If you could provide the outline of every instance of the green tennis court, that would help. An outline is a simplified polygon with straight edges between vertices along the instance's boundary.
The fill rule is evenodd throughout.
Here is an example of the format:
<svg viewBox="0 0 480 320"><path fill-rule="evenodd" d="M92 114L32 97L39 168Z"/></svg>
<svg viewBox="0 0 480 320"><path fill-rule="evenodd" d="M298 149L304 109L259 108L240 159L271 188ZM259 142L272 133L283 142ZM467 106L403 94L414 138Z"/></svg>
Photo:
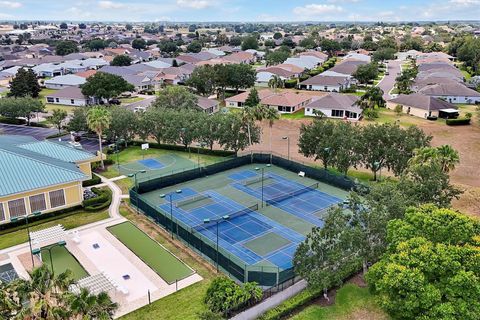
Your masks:
<svg viewBox="0 0 480 320"><path fill-rule="evenodd" d="M193 274L195 272L173 255L162 246L152 239L129 221L106 228L136 255L158 274L163 279L169 284L173 283L177 280L183 279Z"/></svg>
<svg viewBox="0 0 480 320"><path fill-rule="evenodd" d="M51 247L46 247L42 248L42 259L43 263L47 265L49 269L51 269L50 258L50 252L51 250L52 255L53 269L55 274L59 274L65 272L68 268L68 270L72 271L72 278L76 281L89 275L82 266L70 252L64 247L55 246L50 250L46 249Z"/></svg>

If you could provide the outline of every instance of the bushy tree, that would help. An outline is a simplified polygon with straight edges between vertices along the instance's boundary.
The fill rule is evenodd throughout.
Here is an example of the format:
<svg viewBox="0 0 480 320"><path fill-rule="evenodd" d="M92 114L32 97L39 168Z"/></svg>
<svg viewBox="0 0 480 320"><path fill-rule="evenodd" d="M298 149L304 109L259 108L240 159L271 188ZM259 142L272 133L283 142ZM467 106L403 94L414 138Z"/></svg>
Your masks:
<svg viewBox="0 0 480 320"><path fill-rule="evenodd" d="M247 107L254 107L256 106L260 103L260 99L258 95L258 91L254 88L252 88L244 104Z"/></svg>
<svg viewBox="0 0 480 320"><path fill-rule="evenodd" d="M33 98L38 98L41 89L36 76L34 72L30 69L20 68L17 72L16 76L12 80L10 84L10 91L8 95L11 97L25 97L29 96Z"/></svg>
<svg viewBox="0 0 480 320"><path fill-rule="evenodd" d="M57 128L59 133L60 133L64 122L67 116L68 115L66 111L61 109L54 109L51 116L47 117L47 121L54 125Z"/></svg>
<svg viewBox="0 0 480 320"><path fill-rule="evenodd" d="M123 55L118 55L113 58L110 64L112 66L130 66L132 61L132 60L130 57L130 56L122 54Z"/></svg>
<svg viewBox="0 0 480 320"><path fill-rule="evenodd" d="M478 254L480 247L480 224L464 215L447 209L440 209L430 205L408 210L404 220L393 220L388 225L388 251L379 262L372 266L366 277L370 290L376 295L379 305L395 319L477 319L480 312L480 272L478 266L480 262Z"/></svg>
<svg viewBox="0 0 480 320"><path fill-rule="evenodd" d="M132 44L132 48L139 50L142 50L146 48L146 41L144 39L140 38L137 38L133 40L131 46Z"/></svg>
<svg viewBox="0 0 480 320"><path fill-rule="evenodd" d="M276 50L274 51L268 52L265 57L267 67L268 66L276 65L282 63L290 57L290 52L287 52L283 50Z"/></svg>
<svg viewBox="0 0 480 320"><path fill-rule="evenodd" d="M178 86L169 86L160 92L152 105L154 107L168 109L181 110L192 109L196 110L198 108L197 106L198 98L184 87Z"/></svg>
<svg viewBox="0 0 480 320"><path fill-rule="evenodd" d="M87 109L85 108L77 108L73 111L73 115L68 123L68 130L77 132L84 131L88 131L87 118L86 119Z"/></svg>
<svg viewBox="0 0 480 320"><path fill-rule="evenodd" d="M375 62L371 62L373 63L370 63L358 66L357 70L351 75L356 78L360 83L364 83L365 84L377 78L377 77L379 73L378 68L378 64Z"/></svg>
<svg viewBox="0 0 480 320"><path fill-rule="evenodd" d="M78 45L76 42L70 41L61 41L56 44L55 51L57 55L64 56L73 53L78 52Z"/></svg>
<svg viewBox="0 0 480 320"><path fill-rule="evenodd" d="M205 66L200 66L196 68L192 73L189 78L186 82L186 85L195 89L197 93L204 96L208 96L214 93L216 88L215 75L213 67L209 65L203 65Z"/></svg>
<svg viewBox="0 0 480 320"><path fill-rule="evenodd" d="M9 118L25 118L27 121L27 125L30 125L30 119L33 118L35 113L44 111L44 105L40 100L27 97L22 97L18 98L4 98L0 99L0 115Z"/></svg>
<svg viewBox="0 0 480 320"><path fill-rule="evenodd" d="M134 138L137 127L137 119L134 112L121 106L114 106L110 108L111 117L111 121L106 133L107 136L110 140L117 141L117 139L123 139L124 141L125 147L127 147L129 142Z"/></svg>
<svg viewBox="0 0 480 320"><path fill-rule="evenodd" d="M233 150L237 155L238 151L243 150L253 143L258 143L260 140L260 129L253 121L249 119L246 122L239 113L235 113L221 119L219 143L225 150Z"/></svg>
<svg viewBox="0 0 480 320"><path fill-rule="evenodd" d="M108 43L105 41L101 39L95 39L91 40L84 45L85 47L92 51L98 51L106 48L107 46L108 48Z"/></svg>
<svg viewBox="0 0 480 320"><path fill-rule="evenodd" d="M257 37L253 36L248 36L244 38L243 39L241 45L242 50L255 49L256 51L259 47Z"/></svg>
<svg viewBox="0 0 480 320"><path fill-rule="evenodd" d="M102 72L98 72L92 76L87 79L86 83L81 86L82 92L85 96L94 97L101 99L109 99L117 96L124 92L132 91L134 90L134 86L130 84L121 77L120 76Z"/></svg>
<svg viewBox="0 0 480 320"><path fill-rule="evenodd" d="M198 53L202 50L202 46L201 42L197 41L192 41L187 47L187 51L193 53Z"/></svg>

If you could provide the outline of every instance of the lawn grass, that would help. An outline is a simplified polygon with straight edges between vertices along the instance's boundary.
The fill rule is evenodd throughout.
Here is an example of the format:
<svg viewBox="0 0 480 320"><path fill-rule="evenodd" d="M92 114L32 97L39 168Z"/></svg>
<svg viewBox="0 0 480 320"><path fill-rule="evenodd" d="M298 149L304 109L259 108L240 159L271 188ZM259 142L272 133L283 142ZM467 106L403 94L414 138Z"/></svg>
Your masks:
<svg viewBox="0 0 480 320"><path fill-rule="evenodd" d="M161 234L158 227L142 215L138 215L133 212L122 205L119 212L155 240L161 244L195 270L204 280L187 287L137 310L122 317L119 319L126 320L152 319L173 320L181 319L184 320L194 320L198 319L197 314L205 309L203 299L207 289L213 279L218 276L212 269L207 267L207 263L202 258L192 255L184 249L174 244L168 239L168 235Z"/></svg>
<svg viewBox="0 0 480 320"><path fill-rule="evenodd" d="M52 248L50 251L46 250L42 250L42 259L43 263L47 265L50 270L51 268L50 252L51 250L52 256L52 260L54 273L58 275L69 269L72 273L72 279L76 281L85 277L89 275L88 274L81 264L77 260L68 250L66 247L52 246L48 246L44 248Z"/></svg>
<svg viewBox="0 0 480 320"><path fill-rule="evenodd" d="M281 119L297 119L310 118L310 117L305 115L305 111L304 109L300 109L293 113L285 113L281 114Z"/></svg>
<svg viewBox="0 0 480 320"><path fill-rule="evenodd" d="M58 109L65 111L69 114L73 114L73 113L76 108L80 108L80 107L64 105L49 104L45 104L45 111L48 112L53 112L53 110Z"/></svg>
<svg viewBox="0 0 480 320"><path fill-rule="evenodd" d="M468 71L464 70L460 70L462 74L465 79L465 81L466 81L470 80L472 76Z"/></svg>
<svg viewBox="0 0 480 320"><path fill-rule="evenodd" d="M173 283L177 280L183 279L191 275L194 272L163 247L153 240L130 222L126 222L106 228L128 248L151 268L164 280L169 284Z"/></svg>
<svg viewBox="0 0 480 320"><path fill-rule="evenodd" d="M128 194L130 189L132 188L134 183L132 179L126 178L124 179L114 181L115 185L116 183L122 191L122 194Z"/></svg>
<svg viewBox="0 0 480 320"><path fill-rule="evenodd" d="M352 284L347 284L338 290L335 298L335 302L332 306L324 307L317 305L312 305L289 319L294 320L319 320L362 319L377 320L389 318L378 306L375 302L373 297L369 292L367 288L362 288ZM362 315L364 317L358 317L358 315Z"/></svg>
<svg viewBox="0 0 480 320"><path fill-rule="evenodd" d="M130 97L128 98L121 98L119 99L122 104L129 104L137 102L142 101L145 99L141 97Z"/></svg>
<svg viewBox="0 0 480 320"><path fill-rule="evenodd" d="M141 150L141 146L132 146L123 150L118 153L118 158L120 165L143 159L143 157L148 158L156 158L160 156L171 154L190 160L192 163L196 164L199 158L200 163L204 165L212 164L217 162L222 159L222 157L209 155L198 154L194 152L189 153L185 151L177 151L162 149L156 149L152 148L145 150ZM106 171L100 174L108 178L111 178L119 176L117 165L114 164L107 167ZM117 161L117 154L109 156L115 161Z"/></svg>
<svg viewBox="0 0 480 320"><path fill-rule="evenodd" d="M34 231L54 226L59 224L63 225L66 229L70 229L105 219L109 218L108 210L97 212L88 212L81 210L79 210L72 213L68 213L60 216L57 216L41 221L34 222L30 224L30 231ZM28 237L26 228L22 228L17 230L9 232L6 230L0 233L0 249L6 248L23 243L28 241Z"/></svg>
<svg viewBox="0 0 480 320"><path fill-rule="evenodd" d="M418 124L418 120L411 116L404 114L398 115L392 110L384 108L379 108L378 111L379 117L372 120L364 119L367 121L379 123L379 124L390 123L398 122L399 125L405 127L410 127ZM426 121L428 120L423 120Z"/></svg>

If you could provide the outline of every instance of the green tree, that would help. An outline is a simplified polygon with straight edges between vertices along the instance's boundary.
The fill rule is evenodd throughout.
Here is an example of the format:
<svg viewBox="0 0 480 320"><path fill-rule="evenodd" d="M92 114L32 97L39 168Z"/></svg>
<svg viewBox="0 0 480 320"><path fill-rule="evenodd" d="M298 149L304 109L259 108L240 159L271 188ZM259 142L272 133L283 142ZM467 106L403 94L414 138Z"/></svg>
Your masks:
<svg viewBox="0 0 480 320"><path fill-rule="evenodd" d="M396 50L392 48L383 48L374 52L372 57L374 61L379 61L392 60L395 58Z"/></svg>
<svg viewBox="0 0 480 320"><path fill-rule="evenodd" d="M199 53L201 51L202 47L202 46L201 42L197 41L192 41L187 47L187 51L193 53Z"/></svg>
<svg viewBox="0 0 480 320"><path fill-rule="evenodd" d="M229 75L228 80L228 86L235 89L238 92L239 89L246 89L254 86L256 79L256 71L248 64L228 64L224 66L224 67Z"/></svg>
<svg viewBox="0 0 480 320"><path fill-rule="evenodd" d="M480 228L478 221L473 220L462 214L446 209L439 209L431 205L409 209L404 220L394 220L388 223L388 251L379 262L372 266L366 277L371 292L375 294L381 307L396 319L477 319L480 311L480 277L478 252L480 248L479 244Z"/></svg>
<svg viewBox="0 0 480 320"><path fill-rule="evenodd" d="M211 115L202 112L198 114L198 118L196 120L201 124L197 126L198 132L198 139L199 143L206 146L212 151L215 143L219 140L221 131L221 125L224 117L229 117L226 114L218 112Z"/></svg>
<svg viewBox="0 0 480 320"><path fill-rule="evenodd" d="M112 302L108 294L104 292L102 292L97 295L90 293L86 288L81 288L79 294L73 294L67 295L66 299L68 302L68 306L72 314L82 319L113 319L114 314L118 307L117 303Z"/></svg>
<svg viewBox="0 0 480 320"><path fill-rule="evenodd" d="M117 141L117 139L123 139L124 141L125 147L127 147L129 141L133 140L137 126L137 119L134 112L121 106L115 106L110 108L111 118L110 124L108 128L105 132L107 136L110 140Z"/></svg>
<svg viewBox="0 0 480 320"><path fill-rule="evenodd" d="M359 103L358 103L361 108L365 110L369 108L372 109L376 109L374 108L379 107L380 108L385 107L386 102L383 97L384 93L382 89L378 87L369 87L366 91L364 95L361 96Z"/></svg>
<svg viewBox="0 0 480 320"><path fill-rule="evenodd" d="M87 123L87 119L86 115L87 113L87 109L85 108L77 108L73 111L73 115L72 117L68 123L68 130L77 132L86 131L89 129Z"/></svg>
<svg viewBox="0 0 480 320"><path fill-rule="evenodd" d="M44 105L41 101L29 97L11 98L0 98L0 115L9 118L19 118L21 117L27 119L27 125L30 125L30 121L34 116L35 113L42 112L44 111Z"/></svg>
<svg viewBox="0 0 480 320"><path fill-rule="evenodd" d="M290 52L287 52L283 50L276 50L274 51L268 52L265 57L267 67L268 66L276 65L282 63L290 57Z"/></svg>
<svg viewBox="0 0 480 320"><path fill-rule="evenodd" d="M13 97L25 97L29 96L33 98L38 98L41 90L40 85L34 72L30 69L20 68L17 72L16 76L14 77L10 83L10 91L8 96Z"/></svg>
<svg viewBox="0 0 480 320"><path fill-rule="evenodd" d="M313 157L315 161L321 159L324 169L326 170L332 161L336 150L335 139L330 139L336 135L334 135L335 127L335 122L328 120L326 121L322 120L316 119L309 125L302 124L300 130L300 136L298 145L299 147L299 152L306 157Z"/></svg>
<svg viewBox="0 0 480 320"><path fill-rule="evenodd" d="M178 47L175 42L174 42L170 40L163 40L157 45L161 52L169 53L173 53L177 51L178 49Z"/></svg>
<svg viewBox="0 0 480 320"><path fill-rule="evenodd" d="M269 88L273 88L274 92L277 92L279 88L284 88L285 84L283 80L277 75L272 75L268 82L268 86Z"/></svg>
<svg viewBox="0 0 480 320"><path fill-rule="evenodd" d="M282 38L284 36L279 32L275 32L273 36L274 39L277 40Z"/></svg>
<svg viewBox="0 0 480 320"><path fill-rule="evenodd" d="M299 42L299 46L304 48L307 49L313 49L317 47L317 44L315 39L311 37L307 37Z"/></svg>
<svg viewBox="0 0 480 320"><path fill-rule="evenodd" d="M107 46L108 48L108 43L105 41L101 39L95 39L91 40L84 45L85 47L92 51L97 51L105 49Z"/></svg>
<svg viewBox="0 0 480 320"><path fill-rule="evenodd" d="M260 129L253 121L245 122L241 114L236 113L224 118L223 116L220 128L219 143L225 150L232 150L237 154L239 150L243 150L250 145L254 143L258 143L260 139Z"/></svg>
<svg viewBox="0 0 480 320"><path fill-rule="evenodd" d="M178 86L169 86L160 92L155 100L152 105L154 107L168 109L179 110L192 109L196 110L199 108L197 106L198 98L184 87Z"/></svg>
<svg viewBox="0 0 480 320"><path fill-rule="evenodd" d="M399 104L397 104L394 109L394 111L398 117L399 116L402 114L403 110L403 106Z"/></svg>
<svg viewBox="0 0 480 320"><path fill-rule="evenodd" d="M422 165L426 163L438 163L442 169L443 172L447 173L454 169L455 167L460 161L458 152L449 145L443 145L439 147L429 147L423 148L416 150L414 156L410 160L410 165Z"/></svg>
<svg viewBox="0 0 480 320"><path fill-rule="evenodd" d="M89 129L97 133L99 142L99 154L101 158L101 169L104 170L103 151L102 142L102 138L103 134L109 127L111 123L111 113L106 107L102 106L93 106L88 109L87 114L87 122Z"/></svg>
<svg viewBox="0 0 480 320"><path fill-rule="evenodd" d="M78 45L76 42L70 41L61 41L56 44L55 51L57 55L64 56L73 53L78 52Z"/></svg>
<svg viewBox="0 0 480 320"><path fill-rule="evenodd" d="M258 95L258 90L257 92L256 88L252 88L250 91L248 96L244 104L247 107L253 107L257 106L260 102L260 99Z"/></svg>
<svg viewBox="0 0 480 320"><path fill-rule="evenodd" d="M259 46L257 38L258 37L252 36L248 36L242 39L241 48L244 51L250 49L258 50Z"/></svg>
<svg viewBox="0 0 480 320"><path fill-rule="evenodd" d="M328 39L322 39L319 44L322 50L322 51L326 51L328 53L329 57L333 57L336 51L342 50L340 44L336 41Z"/></svg>
<svg viewBox="0 0 480 320"><path fill-rule="evenodd" d="M144 39L140 38L137 38L133 40L131 44L133 49L142 50L146 48L146 41Z"/></svg>
<svg viewBox="0 0 480 320"><path fill-rule="evenodd" d="M123 55L118 55L113 58L110 64L112 66L130 66L132 61L132 59L127 55L121 54Z"/></svg>
<svg viewBox="0 0 480 320"><path fill-rule="evenodd" d="M121 77L117 75L101 72L97 72L96 74L88 78L87 79L86 83L81 86L82 92L85 96L94 97L98 99L109 99L117 96L124 92L134 91L134 86L130 84Z"/></svg>
<svg viewBox="0 0 480 320"><path fill-rule="evenodd" d="M68 115L66 111L61 109L54 109L51 116L47 117L47 121L54 125L58 130L59 134L60 133L63 125L63 123L67 116Z"/></svg>
<svg viewBox="0 0 480 320"><path fill-rule="evenodd" d="M213 67L209 65L203 65L205 66L200 66L196 68L192 73L189 78L186 82L186 85L195 89L197 93L204 96L208 96L214 93L216 88L215 77L215 72Z"/></svg>
<svg viewBox="0 0 480 320"><path fill-rule="evenodd" d="M375 62L371 62L373 63L370 63L358 66L357 70L351 75L356 78L360 83L366 84L371 81L377 78L377 77L379 73L378 68L378 64Z"/></svg>

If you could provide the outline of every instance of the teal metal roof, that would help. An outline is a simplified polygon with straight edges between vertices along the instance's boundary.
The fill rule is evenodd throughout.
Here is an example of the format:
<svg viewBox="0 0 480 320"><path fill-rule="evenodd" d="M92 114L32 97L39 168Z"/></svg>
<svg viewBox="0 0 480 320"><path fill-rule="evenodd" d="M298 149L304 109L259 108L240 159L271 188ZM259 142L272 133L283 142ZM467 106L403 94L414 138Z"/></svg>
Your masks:
<svg viewBox="0 0 480 320"><path fill-rule="evenodd" d="M48 141L37 141L35 142L18 145L18 147L24 149L47 156L53 158L68 162L76 162L95 158L94 154L65 145Z"/></svg>
<svg viewBox="0 0 480 320"><path fill-rule="evenodd" d="M4 149L0 149L0 196L5 196L13 194L51 186L61 184L88 179L88 177L79 170L75 165L71 164L71 169L64 168L67 166L58 166L53 163L44 162L39 159L31 158L24 155L16 154L10 151Z"/></svg>

